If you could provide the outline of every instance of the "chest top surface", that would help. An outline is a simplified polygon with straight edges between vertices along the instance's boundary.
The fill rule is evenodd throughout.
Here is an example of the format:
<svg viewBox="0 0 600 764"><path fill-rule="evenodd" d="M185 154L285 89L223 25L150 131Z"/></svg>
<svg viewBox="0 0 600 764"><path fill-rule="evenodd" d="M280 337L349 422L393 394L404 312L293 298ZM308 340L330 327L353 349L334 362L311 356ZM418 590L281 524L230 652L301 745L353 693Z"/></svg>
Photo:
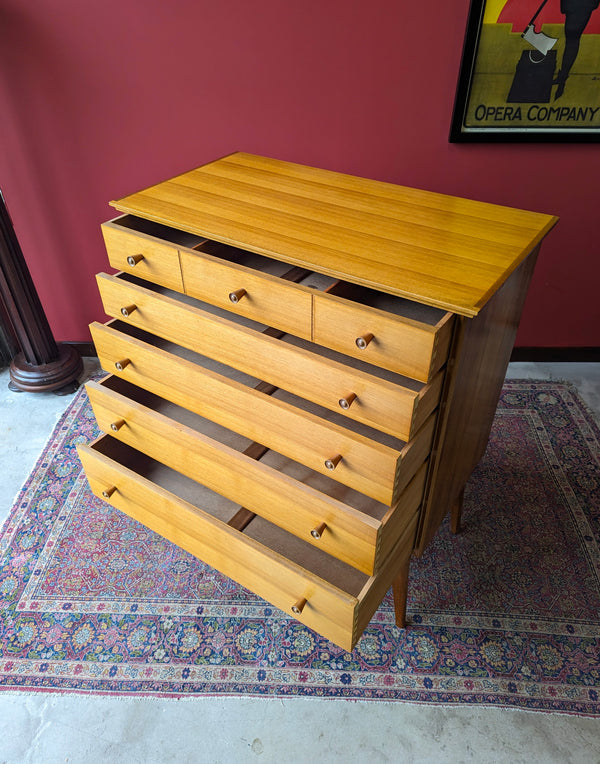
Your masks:
<svg viewBox="0 0 600 764"><path fill-rule="evenodd" d="M468 316L474 316L557 222L557 217L370 180L239 152L220 159L110 203L121 212L131 214L365 286Z"/></svg>

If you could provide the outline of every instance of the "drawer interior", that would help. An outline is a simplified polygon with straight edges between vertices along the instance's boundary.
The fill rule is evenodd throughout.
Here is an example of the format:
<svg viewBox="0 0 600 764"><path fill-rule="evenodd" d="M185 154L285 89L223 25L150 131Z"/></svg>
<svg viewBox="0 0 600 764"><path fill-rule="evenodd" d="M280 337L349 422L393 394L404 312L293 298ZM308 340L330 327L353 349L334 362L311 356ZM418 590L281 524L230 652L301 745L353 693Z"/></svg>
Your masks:
<svg viewBox="0 0 600 764"><path fill-rule="evenodd" d="M389 507L353 489L271 450L260 448L253 453L253 441L195 413L116 376L111 376L102 381L102 386L115 392L136 403L179 423L199 433L261 462L274 470L316 490L376 520L382 520L389 511Z"/></svg>
<svg viewBox="0 0 600 764"><path fill-rule="evenodd" d="M121 227L129 231L143 234L157 238L175 245L190 248L194 248L201 244L205 240L197 235L188 233L165 225L131 215L126 215L110 222L116 226Z"/></svg>
<svg viewBox="0 0 600 764"><path fill-rule="evenodd" d="M284 278L292 272L296 275L292 280L300 283L308 277L309 272L294 267L287 263L255 253L211 240L206 240L191 248L199 252L215 257L225 262L245 267L263 274L268 274L275 277ZM325 289L327 285L324 281L320 288Z"/></svg>
<svg viewBox="0 0 600 764"><path fill-rule="evenodd" d="M229 524L240 509L237 505L203 486L109 436L96 441L91 447L97 452L166 490L170 493L225 524ZM358 596L369 579L367 575L342 562L256 515L240 533L245 534L352 596Z"/></svg>
<svg viewBox="0 0 600 764"><path fill-rule="evenodd" d="M212 438L237 451L243 452L251 446L253 441L214 422L205 418L194 412L182 407L116 376L111 375L100 383L102 387L113 391L138 404L163 415L174 421L208 437Z"/></svg>
<svg viewBox="0 0 600 764"><path fill-rule="evenodd" d="M369 576L327 554L258 516L257 515L244 531L247 535L271 549L276 550L288 559L352 596L358 597L365 585L369 580Z"/></svg>
<svg viewBox="0 0 600 764"><path fill-rule="evenodd" d="M362 286L343 281L337 281L327 290L329 294L341 297L352 302L356 302L404 318L419 322L434 327L448 314L444 310L378 291Z"/></svg>
<svg viewBox="0 0 600 764"><path fill-rule="evenodd" d="M238 505L191 479L149 457L128 445L107 435L91 445L94 450L166 490L223 522L227 523L239 509Z"/></svg>

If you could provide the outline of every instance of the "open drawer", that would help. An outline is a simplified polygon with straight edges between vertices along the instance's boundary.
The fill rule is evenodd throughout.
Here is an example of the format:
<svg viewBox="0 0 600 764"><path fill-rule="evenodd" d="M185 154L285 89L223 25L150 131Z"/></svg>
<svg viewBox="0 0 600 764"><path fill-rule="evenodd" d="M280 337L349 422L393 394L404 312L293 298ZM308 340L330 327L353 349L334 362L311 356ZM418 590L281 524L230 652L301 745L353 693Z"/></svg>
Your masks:
<svg viewBox="0 0 600 764"><path fill-rule="evenodd" d="M411 440L406 442L354 421L238 371L144 332L126 333L110 326L92 325L92 332L100 362L104 369L167 400L268 447L388 506L396 505L402 491L430 453L437 413L433 412ZM131 361L123 367L123 359Z"/></svg>
<svg viewBox="0 0 600 764"><path fill-rule="evenodd" d="M200 241L200 238L153 222L127 215L105 223L101 227L110 264L116 269L132 272L139 277L178 291L183 292L183 284L178 250L178 246L192 246Z"/></svg>
<svg viewBox="0 0 600 764"><path fill-rule="evenodd" d="M126 215L102 225L102 229L111 265L117 269L170 288L233 313L281 330L402 375L428 383L447 359L453 324L451 313L296 267L270 257L210 240L130 215Z"/></svg>
<svg viewBox="0 0 600 764"><path fill-rule="evenodd" d="M221 315L219 309L186 297L182 300L173 292L164 294L152 285L128 280L125 274L114 276L100 274L97 278L105 312L120 319L120 325L139 328L277 386L326 408L343 414L357 421L408 441L425 422L439 402L443 378L443 369L427 385L320 347L293 335L271 336L264 326L245 319Z"/></svg>
<svg viewBox="0 0 600 764"><path fill-rule="evenodd" d="M447 359L453 327L453 314L440 309L345 282L321 274L302 271L279 261L207 239L191 251L181 249L180 254L183 278L186 294L282 330L366 362L424 382L429 382ZM282 278L292 278L291 274L297 274L298 284L282 284ZM306 322L312 314L312 325Z"/></svg>
<svg viewBox="0 0 600 764"><path fill-rule="evenodd" d="M421 465L394 508L390 508L249 440L238 434L116 377L110 377L101 383L91 382L86 386L99 427L106 433L237 503L251 513L257 514L362 571L371 574L400 537L420 506L424 488L427 462Z"/></svg>
<svg viewBox="0 0 600 764"><path fill-rule="evenodd" d="M261 255L207 240L197 247L195 251L181 250L180 255L185 292L190 296L238 315L310 340L312 333L312 300L313 284L317 289L326 287L329 281L310 272Z"/></svg>
<svg viewBox="0 0 600 764"><path fill-rule="evenodd" d="M228 246L131 215L127 215L103 224L102 229L110 263L116 269L189 295L233 313L310 339L312 330L312 287L319 277L311 278L311 286L296 283L309 276L310 272L258 254Z"/></svg>
<svg viewBox="0 0 600 764"><path fill-rule="evenodd" d="M394 579L408 564L412 551L417 520L415 515L377 576L367 576L260 518L255 518L242 533L227 524L238 508L220 496L109 436L105 436L89 445L79 445L78 451L93 492L117 508L249 589L348 651L355 645Z"/></svg>
<svg viewBox="0 0 600 764"><path fill-rule="evenodd" d="M453 314L425 305L345 282L336 282L323 294L315 293L313 300L313 341L362 360L366 362L424 382L429 382L447 360L454 322Z"/></svg>

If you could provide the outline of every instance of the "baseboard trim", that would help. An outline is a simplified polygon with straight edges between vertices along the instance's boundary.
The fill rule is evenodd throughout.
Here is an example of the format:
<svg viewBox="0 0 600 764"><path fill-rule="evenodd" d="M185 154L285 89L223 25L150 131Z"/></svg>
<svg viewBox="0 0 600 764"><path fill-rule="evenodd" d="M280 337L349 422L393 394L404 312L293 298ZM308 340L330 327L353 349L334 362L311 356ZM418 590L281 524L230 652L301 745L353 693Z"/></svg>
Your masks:
<svg viewBox="0 0 600 764"><path fill-rule="evenodd" d="M600 363L600 347L517 347L513 349L511 356L511 362L589 362Z"/></svg>
<svg viewBox="0 0 600 764"><path fill-rule="evenodd" d="M600 362L600 347L515 347L510 358L511 362ZM77 350L82 357L97 357L94 343L65 342Z"/></svg>
<svg viewBox="0 0 600 764"><path fill-rule="evenodd" d="M83 357L97 357L97 353L95 347L93 343L64 342L59 344L68 345L72 347Z"/></svg>

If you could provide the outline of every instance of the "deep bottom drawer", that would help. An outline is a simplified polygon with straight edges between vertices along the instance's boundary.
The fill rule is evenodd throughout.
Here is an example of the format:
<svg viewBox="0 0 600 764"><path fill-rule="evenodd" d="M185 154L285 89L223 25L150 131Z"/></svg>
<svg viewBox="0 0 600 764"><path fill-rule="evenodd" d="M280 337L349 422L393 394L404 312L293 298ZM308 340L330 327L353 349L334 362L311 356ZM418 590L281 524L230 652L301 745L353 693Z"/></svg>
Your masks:
<svg viewBox="0 0 600 764"><path fill-rule="evenodd" d="M253 522L242 532L226 525L238 509L229 501L109 436L104 436L92 444L78 446L78 451L93 492L112 505L238 582L343 648L350 651L358 640L391 583L407 564L413 548L417 517L413 519L377 576L367 576L265 521Z"/></svg>

